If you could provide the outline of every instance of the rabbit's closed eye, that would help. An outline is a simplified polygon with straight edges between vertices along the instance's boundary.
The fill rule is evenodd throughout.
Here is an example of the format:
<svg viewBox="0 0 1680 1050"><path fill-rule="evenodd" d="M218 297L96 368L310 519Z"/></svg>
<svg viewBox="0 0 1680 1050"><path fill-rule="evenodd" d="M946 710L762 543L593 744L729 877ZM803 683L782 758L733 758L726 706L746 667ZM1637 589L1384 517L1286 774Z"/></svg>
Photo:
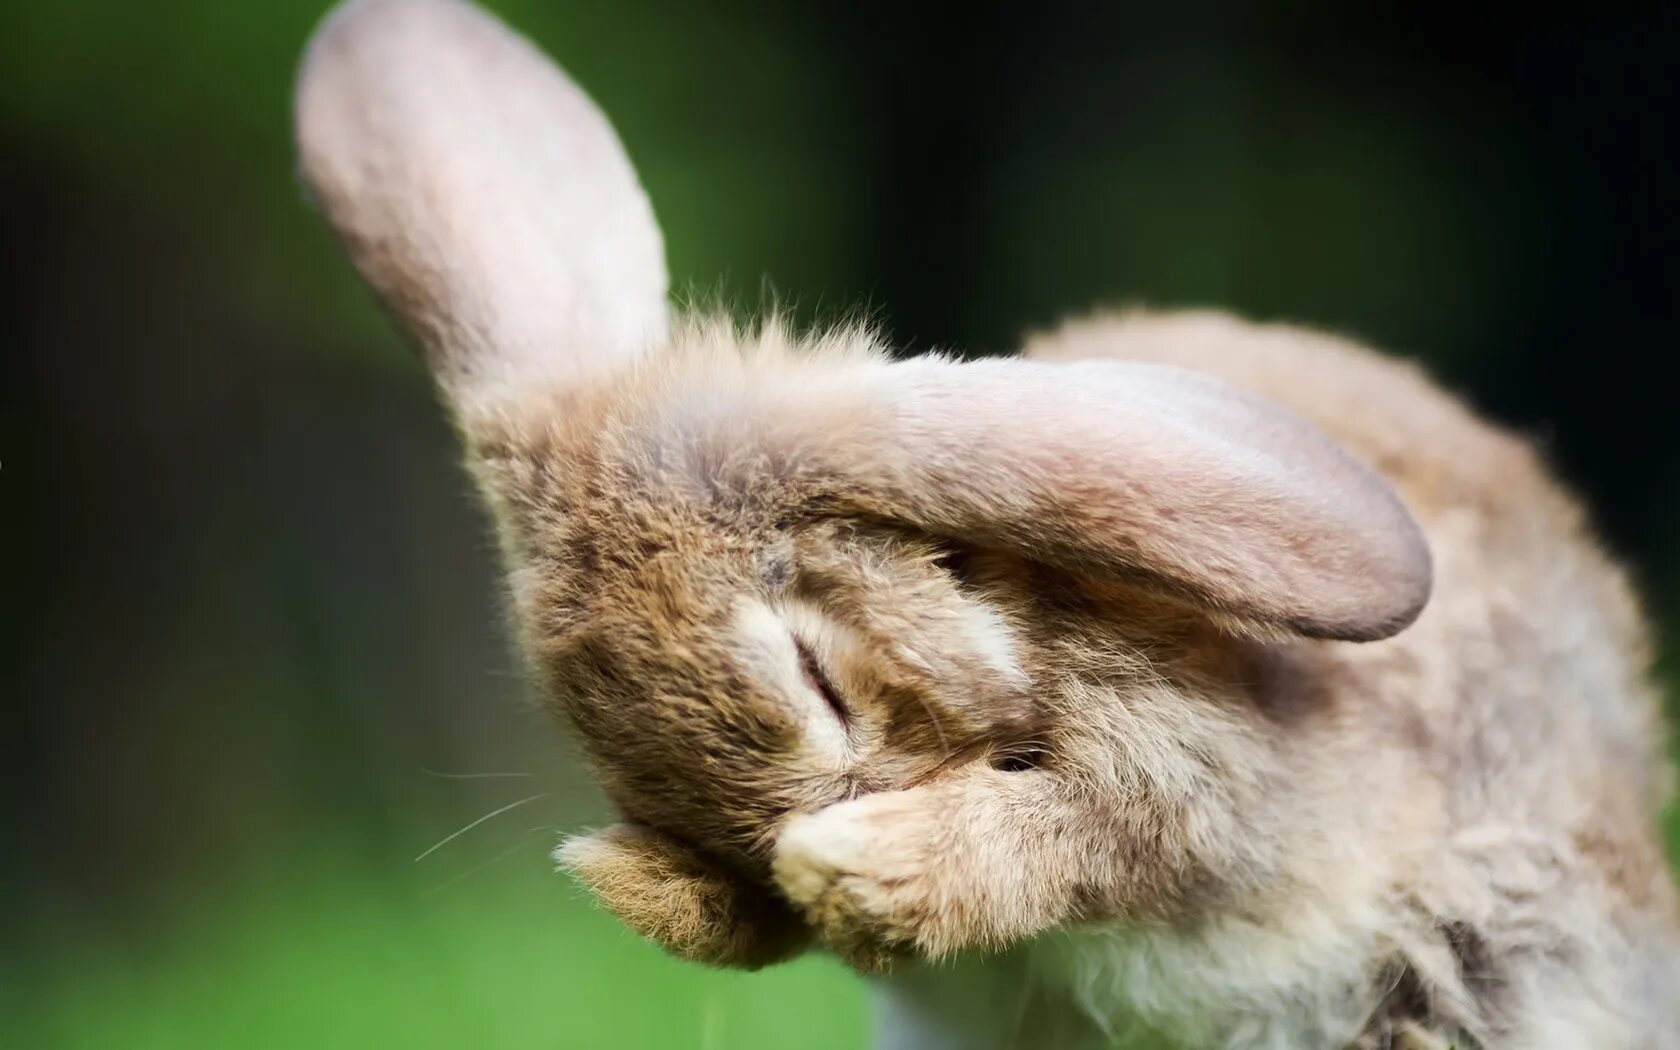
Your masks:
<svg viewBox="0 0 1680 1050"><path fill-rule="evenodd" d="M804 679L809 688L824 700L842 727L849 726L852 717L842 696L829 677L828 673L807 643L795 637Z"/></svg>

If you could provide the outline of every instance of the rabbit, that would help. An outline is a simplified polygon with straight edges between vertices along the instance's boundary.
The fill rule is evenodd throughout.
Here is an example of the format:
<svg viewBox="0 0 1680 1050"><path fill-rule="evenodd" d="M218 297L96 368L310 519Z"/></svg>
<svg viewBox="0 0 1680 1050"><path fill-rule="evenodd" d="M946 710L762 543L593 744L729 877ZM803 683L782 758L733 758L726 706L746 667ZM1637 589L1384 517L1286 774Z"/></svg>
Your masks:
<svg viewBox="0 0 1680 1050"><path fill-rule="evenodd" d="M326 18L306 50L296 88L296 137L303 181L377 296L425 355L500 538L513 631L537 692L574 732L621 823L566 840L557 858L627 925L687 960L749 969L826 949L877 983L882 1047L1104 1047L1142 1036L1198 1047L1659 1047L1680 1034L1680 916L1655 817L1672 792L1648 633L1630 586L1529 444L1479 420L1415 369L1333 335L1206 312L1101 312L1029 338L1017 359L895 358L865 325L798 334L774 315L753 326L669 307L661 235L632 167L605 117L539 50L464 0L350 0Z"/></svg>

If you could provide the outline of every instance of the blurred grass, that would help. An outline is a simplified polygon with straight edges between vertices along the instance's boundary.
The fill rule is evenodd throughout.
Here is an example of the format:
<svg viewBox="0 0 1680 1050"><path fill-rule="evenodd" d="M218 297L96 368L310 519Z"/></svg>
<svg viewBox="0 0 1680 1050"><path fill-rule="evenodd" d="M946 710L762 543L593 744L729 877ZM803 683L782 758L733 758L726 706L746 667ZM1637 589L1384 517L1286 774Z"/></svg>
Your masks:
<svg viewBox="0 0 1680 1050"><path fill-rule="evenodd" d="M341 1047L534 1048L637 1047L710 1050L732 1047L852 1048L864 1045L863 986L831 960L815 957L753 975L716 971L670 959L595 908L569 880L549 873L532 848L524 863L413 891L414 874L297 863L275 871L265 884L214 902L196 901L188 921L137 954L106 938L75 944L60 943L25 969L12 959L4 1045L58 1050Z"/></svg>
<svg viewBox="0 0 1680 1050"><path fill-rule="evenodd" d="M630 933L536 859L533 847L515 867L497 866L498 855L424 888L422 872L343 867L341 859L277 868L263 884L212 902L196 901L188 920L138 954L105 937L79 942L63 938L26 968L15 958L1 997L9 1046L61 1050L327 1047L548 1048L639 1047L705 1050L742 1047L856 1048L865 1046L865 987L828 958L814 956L755 974L716 971L674 960ZM1666 818L1671 856L1680 864L1680 809Z"/></svg>

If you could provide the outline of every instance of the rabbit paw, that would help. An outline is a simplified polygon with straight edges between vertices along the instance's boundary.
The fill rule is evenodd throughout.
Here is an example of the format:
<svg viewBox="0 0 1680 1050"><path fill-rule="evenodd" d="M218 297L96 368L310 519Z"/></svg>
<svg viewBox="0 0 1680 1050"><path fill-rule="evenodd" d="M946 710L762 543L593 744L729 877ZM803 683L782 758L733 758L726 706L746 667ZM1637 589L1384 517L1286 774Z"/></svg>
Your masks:
<svg viewBox="0 0 1680 1050"><path fill-rule="evenodd" d="M962 945L961 931L953 929L953 905L960 912L963 893L955 881L961 866L942 862L950 836L949 812L942 814L916 791L873 794L792 819L779 835L772 872L782 893L828 947L862 972L879 972L910 956L940 955Z"/></svg>
<svg viewBox="0 0 1680 1050"><path fill-rule="evenodd" d="M636 931L680 957L715 965L754 969L796 955L809 939L809 932L787 906L708 861L685 844L643 825L622 824L571 839L556 852L556 859L592 891L598 901Z"/></svg>

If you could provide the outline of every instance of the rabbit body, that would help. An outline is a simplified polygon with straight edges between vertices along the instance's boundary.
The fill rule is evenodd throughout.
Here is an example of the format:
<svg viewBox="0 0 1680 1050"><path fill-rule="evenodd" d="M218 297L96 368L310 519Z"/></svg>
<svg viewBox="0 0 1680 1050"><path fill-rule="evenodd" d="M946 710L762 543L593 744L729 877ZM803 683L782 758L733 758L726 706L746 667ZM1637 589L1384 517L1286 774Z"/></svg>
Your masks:
<svg viewBox="0 0 1680 1050"><path fill-rule="evenodd" d="M614 134L587 98L532 46L461 0L349 0L318 29L298 78L297 129L303 176L363 275L426 355L497 527L520 646L543 698L575 731L622 823L567 841L558 858L629 925L682 957L754 968L821 946L882 981L882 1044L906 1047L1096 1046L1155 1031L1192 1047L1658 1047L1679 1029L1680 924L1655 822L1670 787L1643 623L1628 586L1525 444L1476 420L1412 369L1332 337L1201 313L1093 317L1031 340L1021 360L893 359L859 327L795 339L775 318L755 328L670 314L658 227Z"/></svg>
<svg viewBox="0 0 1680 1050"><path fill-rule="evenodd" d="M1089 1046L1147 1030L1189 1046L1660 1047L1674 1028L1680 955L1674 895L1653 817L1670 792L1659 706L1647 676L1649 642L1630 589L1526 443L1481 422L1410 367L1331 336L1206 313L1136 313L1077 322L1028 342L1027 357L1058 365L1111 357L1195 368L1289 405L1381 471L1398 489L1430 539L1434 593L1412 626L1378 642L1296 638L1224 622L1125 581L1093 580L991 550L970 552L957 585L970 612L930 629L921 591L950 585L911 540L822 524L791 527L796 573L847 575L846 561L872 560L869 579L827 583L846 603L838 631L866 638L856 666L818 645L852 704L891 694L864 670L884 650L914 646L979 706L921 684L922 699L882 718L881 741L857 745L835 780L809 777L824 760L797 751L773 774L761 748L745 746L735 775L714 740L705 773L692 766L695 741L634 722L628 697L603 706L601 682L579 688L564 657L550 693L579 696L585 741L636 741L597 748L600 775L626 815L733 858L698 897L734 901L726 920L691 902L670 915L680 894L583 838L563 855L632 924L688 956L756 965L803 946L802 929L868 972L882 969L882 1046ZM640 407L663 391L688 438L564 414L596 457L603 431L627 436L611 462L639 457L708 431L693 392L711 387L738 426L712 460L732 509L816 498L778 454L802 442L744 406L822 392L792 414L808 423L888 365L859 332L803 346L772 324L750 336L715 322L680 328L676 348L609 402ZM683 632L639 602L622 621L612 609L645 587L623 578L605 587L590 623L620 645L652 622L642 678L703 680L707 696L726 691L698 664L674 672L664 653ZM674 530L665 498L621 488L603 502L604 521L569 526L622 546L640 519ZM550 574L552 590L520 600L531 611L562 607L587 572L574 565ZM849 409L799 450L808 464L855 425ZM999 762L1024 742L1039 761L1023 769ZM1038 794L1035 780L1072 780L1072 795ZM734 642L728 628L707 635L719 661ZM770 884L767 900L735 887L742 879ZM701 802L684 809L673 772ZM991 670L962 670L978 654Z"/></svg>
<svg viewBox="0 0 1680 1050"><path fill-rule="evenodd" d="M1255 749L1220 748L1242 772L1198 802L1222 812L1205 818L1229 832L1203 837L1203 847L1241 871L1274 870L1281 876L1242 907L1145 927L1105 925L1045 937L985 968L916 974L887 989L883 1045L936 1045L937 1032L964 1031L963 1045L1104 1045L1142 1019L1194 1046L1662 1047L1680 1035L1680 937L1676 937L1675 894L1652 816L1672 796L1659 704L1649 679L1650 640L1625 576L1586 532L1579 507L1549 478L1529 444L1480 421L1411 366L1317 332L1206 313L1137 313L1082 319L1028 341L1027 354L1054 361L1116 356L1205 370L1290 406L1351 448L1393 482L1428 534L1434 558L1434 595L1417 622L1394 638L1362 645L1307 640L1268 646L1263 669L1229 676L1216 701L1242 714ZM1191 781L1205 756L1150 751L1156 782ZM1130 691L1102 698L1135 719L1151 694ZM1157 659L1169 680L1179 659L1194 667L1203 656ZM1069 1001L1093 1024L1069 1025Z"/></svg>

